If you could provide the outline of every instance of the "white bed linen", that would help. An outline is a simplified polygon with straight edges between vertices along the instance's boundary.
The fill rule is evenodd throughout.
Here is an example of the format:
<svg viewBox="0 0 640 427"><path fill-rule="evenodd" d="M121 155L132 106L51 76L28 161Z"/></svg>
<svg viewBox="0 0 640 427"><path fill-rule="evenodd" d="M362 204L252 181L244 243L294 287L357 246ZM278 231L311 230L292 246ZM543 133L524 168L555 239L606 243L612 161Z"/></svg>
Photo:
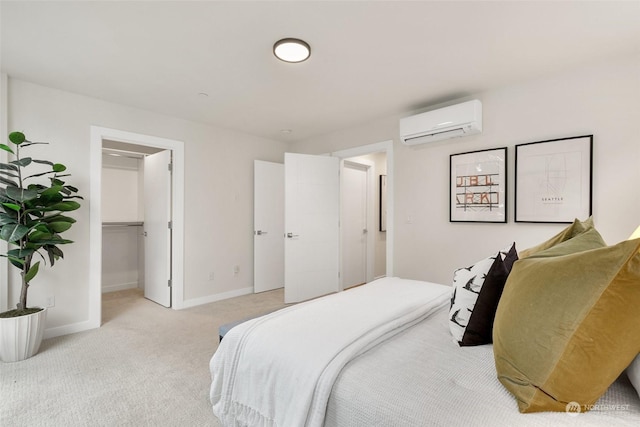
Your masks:
<svg viewBox="0 0 640 427"><path fill-rule="evenodd" d="M516 399L497 381L492 346L460 347L452 341L447 324L448 310L442 309L429 318L356 358L346 365L337 379L327 406L325 427L420 426L484 426L499 427L530 426L534 427L577 426L640 426L640 399L624 374L614 383L592 411L571 416L565 413L543 413L519 414Z"/></svg>
<svg viewBox="0 0 640 427"><path fill-rule="evenodd" d="M335 379L347 362L368 349L424 319L449 303L451 287L442 285L396 278L384 278L351 290L293 306L239 325L229 331L211 360L212 385L210 395L214 413L225 426L278 426L282 427L321 426L324 421L326 406Z"/></svg>

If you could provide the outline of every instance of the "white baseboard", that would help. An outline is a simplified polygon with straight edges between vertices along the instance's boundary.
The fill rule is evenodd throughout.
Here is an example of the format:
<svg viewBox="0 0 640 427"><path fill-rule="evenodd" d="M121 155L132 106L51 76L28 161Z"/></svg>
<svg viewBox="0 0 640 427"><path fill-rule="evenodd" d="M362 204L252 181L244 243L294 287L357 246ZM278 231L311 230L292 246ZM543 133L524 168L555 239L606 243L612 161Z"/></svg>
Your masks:
<svg viewBox="0 0 640 427"><path fill-rule="evenodd" d="M253 287L247 287L240 289L226 292L207 296L198 298L191 299L183 301L179 309L189 308L218 301L249 294L253 293L254 289Z"/></svg>
<svg viewBox="0 0 640 427"><path fill-rule="evenodd" d="M82 322L76 323L62 326L45 329L43 339L53 338L56 337L84 331L97 327L89 321L84 321Z"/></svg>
<svg viewBox="0 0 640 427"><path fill-rule="evenodd" d="M100 292L104 293L117 291L130 289L134 289L138 288L138 282L132 282L128 283L121 284L107 285L103 285Z"/></svg>
<svg viewBox="0 0 640 427"><path fill-rule="evenodd" d="M253 293L253 286L226 292L188 300L184 301L180 309L188 308L236 297ZM86 321L45 329L43 338L46 339L84 331L96 328L96 326L90 320Z"/></svg>

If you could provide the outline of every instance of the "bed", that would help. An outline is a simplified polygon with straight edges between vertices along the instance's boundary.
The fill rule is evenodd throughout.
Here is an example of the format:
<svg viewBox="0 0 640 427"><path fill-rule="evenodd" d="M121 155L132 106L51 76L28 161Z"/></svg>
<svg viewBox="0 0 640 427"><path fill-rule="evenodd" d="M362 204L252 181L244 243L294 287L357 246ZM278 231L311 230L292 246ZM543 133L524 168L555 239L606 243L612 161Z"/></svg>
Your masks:
<svg viewBox="0 0 640 427"><path fill-rule="evenodd" d="M640 425L639 371L640 321L636 308L640 303L640 239L607 247L589 222L577 222L540 246L522 252L527 256L518 262L514 245L455 273L453 286L396 278L383 278L354 289L296 305L243 323L229 331L210 361L212 384L210 394L214 413L225 426L463 426L636 426ZM480 345L478 333L468 346L457 327L464 324L468 335L472 317L495 282L501 282L505 292L492 293L494 312L490 313L493 342ZM469 310L463 309L463 292L476 296ZM537 365L549 365L543 373L550 383L538 380ZM624 371L629 365L636 365L635 375ZM585 325L599 329L584 332Z"/></svg>

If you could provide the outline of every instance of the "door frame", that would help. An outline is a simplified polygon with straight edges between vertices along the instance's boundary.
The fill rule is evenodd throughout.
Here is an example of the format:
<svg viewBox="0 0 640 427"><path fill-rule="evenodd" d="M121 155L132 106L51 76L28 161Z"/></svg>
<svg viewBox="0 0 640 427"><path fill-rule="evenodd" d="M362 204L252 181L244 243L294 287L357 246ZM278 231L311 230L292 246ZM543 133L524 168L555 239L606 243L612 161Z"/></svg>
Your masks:
<svg viewBox="0 0 640 427"><path fill-rule="evenodd" d="M102 148L103 140L107 140L171 150L173 155L172 186L172 229L173 233L172 256L172 267L173 271L171 295L173 309L182 309L184 304L184 169L184 145L183 141L169 139L119 130L96 126L90 126L90 133L90 240L91 244L90 253L89 300L89 328L97 328L101 326L101 307L102 297L101 288L102 256L102 217L101 213L102 185Z"/></svg>
<svg viewBox="0 0 640 427"><path fill-rule="evenodd" d="M374 182L375 166L373 162L362 159L353 160L350 158L341 160L340 168L341 172L340 191L342 200L344 188L343 189L344 170L349 164L359 168L366 174L366 224L368 232L366 238L365 283L368 283L374 279L375 249L374 233L372 229L375 223L375 219L374 215L375 209L373 205L375 198L374 190L375 186ZM340 218L341 223L340 232L340 248L341 252L340 263L340 290L344 290L344 269L343 260L344 248L343 233L344 229L342 225L344 221L344 212L341 205Z"/></svg>
<svg viewBox="0 0 640 427"><path fill-rule="evenodd" d="M390 277L394 275L394 214L394 172L393 149L393 140L389 140L361 146L337 151L328 154L343 160L348 158L355 157L381 152L385 152L387 161L387 214L386 249L386 276Z"/></svg>

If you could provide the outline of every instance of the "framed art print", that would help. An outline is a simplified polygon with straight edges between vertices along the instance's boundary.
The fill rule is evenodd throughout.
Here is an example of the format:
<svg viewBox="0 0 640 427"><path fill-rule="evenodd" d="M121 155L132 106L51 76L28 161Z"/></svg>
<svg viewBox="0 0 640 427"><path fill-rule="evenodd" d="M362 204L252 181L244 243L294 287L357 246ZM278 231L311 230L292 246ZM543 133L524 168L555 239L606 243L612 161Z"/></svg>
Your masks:
<svg viewBox="0 0 640 427"><path fill-rule="evenodd" d="M593 135L581 136L516 145L515 158L515 222L572 223L576 218L584 219L592 215L592 179Z"/></svg>
<svg viewBox="0 0 640 427"><path fill-rule="evenodd" d="M485 150L450 155L450 222L496 222L503 223L507 222L506 201L507 171L506 173L507 147Z"/></svg>
<svg viewBox="0 0 640 427"><path fill-rule="evenodd" d="M387 228L386 224L387 212L387 175L380 175L379 180L379 231L386 232Z"/></svg>

